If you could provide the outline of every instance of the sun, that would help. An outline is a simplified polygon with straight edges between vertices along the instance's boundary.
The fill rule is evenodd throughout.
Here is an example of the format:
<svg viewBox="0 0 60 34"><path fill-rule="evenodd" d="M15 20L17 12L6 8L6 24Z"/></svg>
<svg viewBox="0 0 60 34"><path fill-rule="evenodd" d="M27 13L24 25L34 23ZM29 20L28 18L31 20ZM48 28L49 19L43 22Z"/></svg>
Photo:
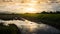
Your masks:
<svg viewBox="0 0 60 34"><path fill-rule="evenodd" d="M28 13L34 13L32 12L36 11L36 9L32 7L28 8L27 8L24 10Z"/></svg>
<svg viewBox="0 0 60 34"><path fill-rule="evenodd" d="M35 9L33 8L26 8L27 11L35 11Z"/></svg>

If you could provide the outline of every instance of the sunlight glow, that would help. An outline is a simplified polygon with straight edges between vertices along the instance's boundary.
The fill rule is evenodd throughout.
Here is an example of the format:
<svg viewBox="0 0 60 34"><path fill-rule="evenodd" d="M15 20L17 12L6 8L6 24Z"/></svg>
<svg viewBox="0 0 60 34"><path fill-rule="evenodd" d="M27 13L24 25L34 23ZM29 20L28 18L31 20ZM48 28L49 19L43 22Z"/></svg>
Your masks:
<svg viewBox="0 0 60 34"><path fill-rule="evenodd" d="M35 8L31 8L33 7L29 8L26 8L26 12L34 12L35 10Z"/></svg>
<svg viewBox="0 0 60 34"><path fill-rule="evenodd" d="M10 0L9 0L9 2L6 2L6 1L8 1L8 0L6 0L4 3L3 0L0 0L0 10L2 10L4 12L8 11L9 13L39 13L43 11L60 11L60 3L59 0L57 1L58 3L51 3L52 1L49 1L49 0L12 0L12 2L10 2ZM54 2L54 1L53 2ZM4 10L4 11L3 10ZM0 11L1 12L1 11Z"/></svg>

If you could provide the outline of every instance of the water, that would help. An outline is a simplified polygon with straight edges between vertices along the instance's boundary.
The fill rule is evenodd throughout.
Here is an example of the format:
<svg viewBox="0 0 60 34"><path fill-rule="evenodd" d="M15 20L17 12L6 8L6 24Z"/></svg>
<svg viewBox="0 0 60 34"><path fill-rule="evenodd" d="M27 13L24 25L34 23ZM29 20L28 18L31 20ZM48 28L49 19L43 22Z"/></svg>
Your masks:
<svg viewBox="0 0 60 34"><path fill-rule="evenodd" d="M22 29L22 34L60 34L60 30L57 29L51 26L44 24L40 23L42 24L40 24L26 20L22 21L23 20L11 20L3 21L5 20L0 20L0 23L3 23L3 25L9 26L9 24L15 24L18 28Z"/></svg>

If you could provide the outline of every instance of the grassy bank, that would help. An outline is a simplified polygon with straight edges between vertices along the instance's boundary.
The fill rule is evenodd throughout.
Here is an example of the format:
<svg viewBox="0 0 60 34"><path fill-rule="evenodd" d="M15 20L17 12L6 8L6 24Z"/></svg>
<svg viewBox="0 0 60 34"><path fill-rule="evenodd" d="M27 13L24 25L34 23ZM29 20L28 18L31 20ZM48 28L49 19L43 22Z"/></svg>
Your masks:
<svg viewBox="0 0 60 34"><path fill-rule="evenodd" d="M21 19L21 17L25 18L31 21L37 22L37 23L41 22L47 24L48 24L55 27L60 29L59 25L60 27L60 14L6 14L2 15L1 13L0 18L0 19L7 20L17 19Z"/></svg>
<svg viewBox="0 0 60 34"><path fill-rule="evenodd" d="M6 26L2 24L4 23L0 23L0 34L21 34L21 32L17 26L13 24L9 24L9 26Z"/></svg>
<svg viewBox="0 0 60 34"><path fill-rule="evenodd" d="M60 14L23 14L22 16L29 20L33 21L40 22L53 26L60 29L59 25L60 27Z"/></svg>

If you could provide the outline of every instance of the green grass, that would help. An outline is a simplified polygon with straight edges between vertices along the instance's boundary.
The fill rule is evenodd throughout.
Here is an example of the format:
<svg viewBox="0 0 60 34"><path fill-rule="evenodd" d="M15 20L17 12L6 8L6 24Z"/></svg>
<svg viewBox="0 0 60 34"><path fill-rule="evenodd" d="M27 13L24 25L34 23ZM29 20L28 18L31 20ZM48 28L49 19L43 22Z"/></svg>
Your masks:
<svg viewBox="0 0 60 34"><path fill-rule="evenodd" d="M42 23L50 25L55 27L59 29L60 29L59 25L60 27L60 14L22 14L22 18L23 17L27 19L32 21L36 21L37 23L42 22Z"/></svg>
<svg viewBox="0 0 60 34"><path fill-rule="evenodd" d="M21 17L25 18L31 21L33 21L39 23L40 22L51 25L55 27L60 29L59 25L60 27L60 14L6 14L2 15L1 13L0 18L1 19L7 20L14 19L15 19L16 16L18 19Z"/></svg>
<svg viewBox="0 0 60 34"><path fill-rule="evenodd" d="M60 14L22 14L22 17L28 17L28 19L32 19L31 18L39 20L43 20L54 21L60 21Z"/></svg>
<svg viewBox="0 0 60 34"><path fill-rule="evenodd" d="M3 23L0 23L0 34L20 34L21 33L16 25L12 24L8 24L10 25L8 26L3 25Z"/></svg>

